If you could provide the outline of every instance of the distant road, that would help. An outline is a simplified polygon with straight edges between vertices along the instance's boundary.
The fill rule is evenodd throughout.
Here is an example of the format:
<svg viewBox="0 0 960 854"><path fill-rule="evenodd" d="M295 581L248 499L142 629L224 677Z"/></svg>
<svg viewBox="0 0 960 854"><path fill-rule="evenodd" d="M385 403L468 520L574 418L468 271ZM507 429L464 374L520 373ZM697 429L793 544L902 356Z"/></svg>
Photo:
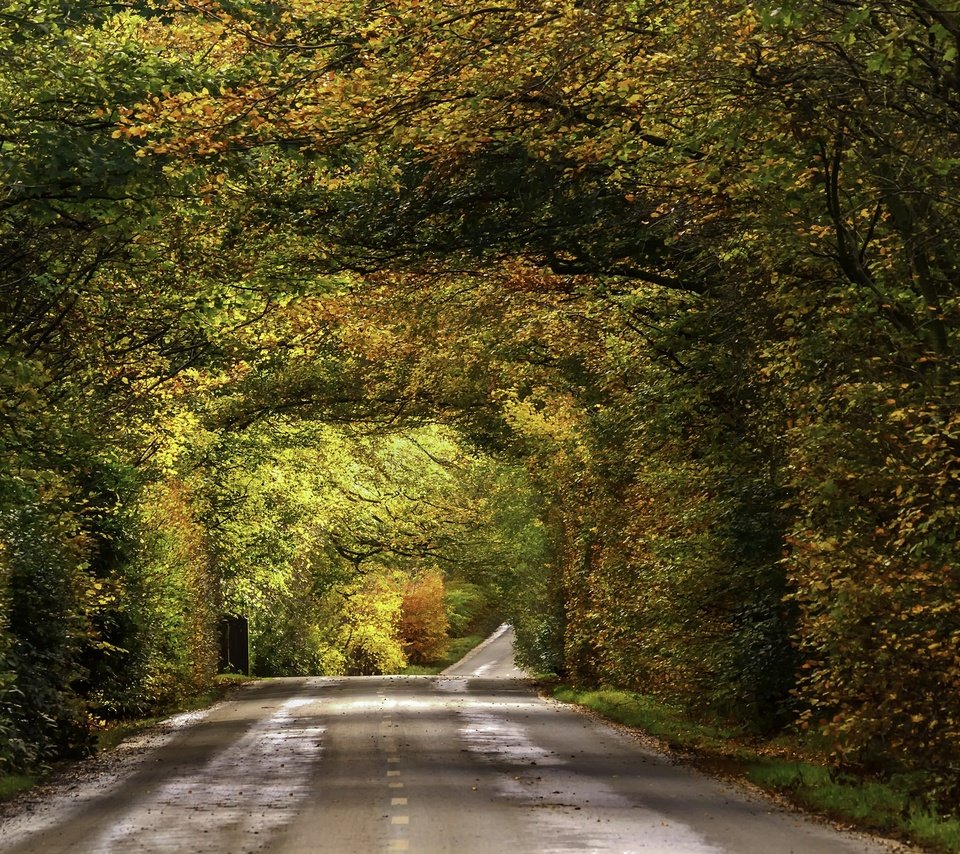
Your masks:
<svg viewBox="0 0 960 854"><path fill-rule="evenodd" d="M513 648L514 636L513 630L508 625L502 625L491 636L458 662L443 671L443 676L455 676L515 679L524 679L528 676L515 665Z"/></svg>
<svg viewBox="0 0 960 854"><path fill-rule="evenodd" d="M196 852L276 852L280 854L391 852L471 854L538 852L660 852L664 854L715 854L845 854L889 851L881 843L837 832L677 765L628 736L536 694L513 664L511 631L507 629L440 677L296 678L257 682L208 712L175 720L160 732L131 743L37 799L0 825L0 852L22 854L192 854Z"/></svg>

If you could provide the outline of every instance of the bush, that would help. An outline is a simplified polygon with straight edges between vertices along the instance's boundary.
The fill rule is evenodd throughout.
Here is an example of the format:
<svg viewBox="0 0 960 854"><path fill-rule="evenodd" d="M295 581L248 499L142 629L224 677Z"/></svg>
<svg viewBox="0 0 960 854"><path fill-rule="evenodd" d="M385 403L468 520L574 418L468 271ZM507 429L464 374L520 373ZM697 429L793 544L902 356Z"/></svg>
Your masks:
<svg viewBox="0 0 960 854"><path fill-rule="evenodd" d="M404 589L398 629L404 650L410 663L419 665L428 664L443 657L447 644L448 623L445 585L442 573L436 569L428 569L420 572L407 583Z"/></svg>

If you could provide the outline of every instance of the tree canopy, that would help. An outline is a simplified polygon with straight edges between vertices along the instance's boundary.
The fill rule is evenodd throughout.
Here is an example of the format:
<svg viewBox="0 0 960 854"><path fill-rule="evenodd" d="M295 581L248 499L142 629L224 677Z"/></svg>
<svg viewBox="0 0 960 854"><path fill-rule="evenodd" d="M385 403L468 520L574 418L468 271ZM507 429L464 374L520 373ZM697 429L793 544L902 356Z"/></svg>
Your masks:
<svg viewBox="0 0 960 854"><path fill-rule="evenodd" d="M515 622L521 660L585 684L614 683L773 730L798 724L827 734L840 767L918 770L943 804L958 795L960 378L959 364L960 9L950 0L710 3L648 0L392 0L213 0L102 4L10 0L0 11L0 770L26 768L85 747L97 719L155 709L211 679L220 617L248 616L260 673L381 672L438 656L448 625L466 631L494 613Z"/></svg>

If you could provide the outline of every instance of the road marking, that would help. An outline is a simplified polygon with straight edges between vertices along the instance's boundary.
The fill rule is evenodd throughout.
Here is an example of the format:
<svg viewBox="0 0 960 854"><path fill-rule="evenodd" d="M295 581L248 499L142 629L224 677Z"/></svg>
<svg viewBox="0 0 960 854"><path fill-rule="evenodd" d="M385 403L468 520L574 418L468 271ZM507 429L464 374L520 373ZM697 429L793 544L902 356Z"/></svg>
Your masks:
<svg viewBox="0 0 960 854"><path fill-rule="evenodd" d="M409 844L408 840L391 840L388 847L388 850L393 851L409 851Z"/></svg>
<svg viewBox="0 0 960 854"><path fill-rule="evenodd" d="M400 757L392 756L391 756L387 758L387 762L390 763L399 763L400 761Z"/></svg>
<svg viewBox="0 0 960 854"><path fill-rule="evenodd" d="M409 825L409 816L401 815L391 817L391 824L396 825Z"/></svg>
<svg viewBox="0 0 960 854"><path fill-rule="evenodd" d="M404 788L404 784L401 782L390 782L388 785L389 788L400 789Z"/></svg>
<svg viewBox="0 0 960 854"><path fill-rule="evenodd" d="M387 777L396 777L400 776L401 772L398 770L389 770L385 773Z"/></svg>
<svg viewBox="0 0 960 854"><path fill-rule="evenodd" d="M391 806L404 806L408 804L408 799L405 797L393 797L391 800Z"/></svg>

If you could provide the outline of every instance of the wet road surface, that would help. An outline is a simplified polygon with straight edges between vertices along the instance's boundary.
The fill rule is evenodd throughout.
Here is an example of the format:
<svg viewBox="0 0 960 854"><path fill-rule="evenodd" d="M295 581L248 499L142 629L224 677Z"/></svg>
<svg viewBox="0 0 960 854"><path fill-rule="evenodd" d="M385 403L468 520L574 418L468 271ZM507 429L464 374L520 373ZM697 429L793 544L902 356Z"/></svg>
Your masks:
<svg viewBox="0 0 960 854"><path fill-rule="evenodd" d="M626 735L556 703L538 697L513 664L510 632L505 631L439 677L390 677L280 679L254 683L211 710L176 720L163 732L128 744L105 768L50 793L0 825L0 851L4 854L165 854L199 852L275 852L279 854L397 852L477 854L535 852L660 852L664 854L788 854L846 854L890 851L881 842L837 832L681 766Z"/></svg>

